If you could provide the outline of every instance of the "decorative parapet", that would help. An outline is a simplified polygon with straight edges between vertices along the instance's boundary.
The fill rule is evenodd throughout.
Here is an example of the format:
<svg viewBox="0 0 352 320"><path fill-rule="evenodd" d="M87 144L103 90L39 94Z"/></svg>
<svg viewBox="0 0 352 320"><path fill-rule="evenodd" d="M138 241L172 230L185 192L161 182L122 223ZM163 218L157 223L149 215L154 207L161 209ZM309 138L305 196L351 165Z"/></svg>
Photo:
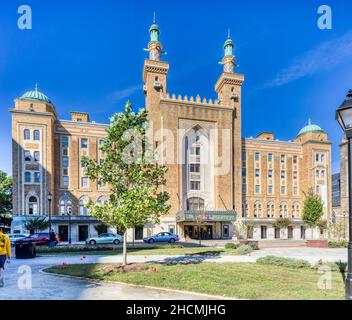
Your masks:
<svg viewBox="0 0 352 320"><path fill-rule="evenodd" d="M186 104L201 105L214 107L224 107L226 106L222 105L218 99L213 100L204 98L202 99L198 94L195 98L192 96L188 97L186 94L183 98L181 95L172 94L166 93L168 94L161 99L164 100L173 102L177 102Z"/></svg>

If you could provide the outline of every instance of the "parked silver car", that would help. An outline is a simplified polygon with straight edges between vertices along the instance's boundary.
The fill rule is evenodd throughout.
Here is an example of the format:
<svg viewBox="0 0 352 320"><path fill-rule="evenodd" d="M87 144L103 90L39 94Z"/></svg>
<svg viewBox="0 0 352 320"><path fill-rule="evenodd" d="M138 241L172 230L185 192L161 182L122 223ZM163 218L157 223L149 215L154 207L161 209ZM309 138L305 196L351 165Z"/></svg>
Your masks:
<svg viewBox="0 0 352 320"><path fill-rule="evenodd" d="M147 243L163 242L174 243L177 241L179 241L179 236L175 234L168 232L161 232L156 235L148 237L146 237L142 240Z"/></svg>

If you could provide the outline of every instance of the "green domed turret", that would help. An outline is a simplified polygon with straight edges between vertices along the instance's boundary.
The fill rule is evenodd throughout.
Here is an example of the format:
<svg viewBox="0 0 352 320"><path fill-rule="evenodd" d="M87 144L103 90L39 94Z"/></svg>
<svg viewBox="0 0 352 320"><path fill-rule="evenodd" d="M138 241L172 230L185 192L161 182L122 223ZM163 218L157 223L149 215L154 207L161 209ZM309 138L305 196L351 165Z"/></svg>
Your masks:
<svg viewBox="0 0 352 320"><path fill-rule="evenodd" d="M310 132L324 132L324 130L319 126L311 123L311 121L309 118L308 125L302 128L299 132L297 136L297 137L303 134Z"/></svg>
<svg viewBox="0 0 352 320"><path fill-rule="evenodd" d="M51 103L51 100L44 94L38 90L38 85L36 85L34 91L29 91L23 94L20 99L25 99L32 100L43 101L41 102Z"/></svg>
<svg viewBox="0 0 352 320"><path fill-rule="evenodd" d="M160 29L156 22L155 17L155 12L154 14L154 18L153 23L150 28L149 30L150 36L150 41L160 42L159 41Z"/></svg>
<svg viewBox="0 0 352 320"><path fill-rule="evenodd" d="M233 56L234 43L231 38L230 35L230 30L228 33L228 37L224 44L224 54L225 58L227 56Z"/></svg>

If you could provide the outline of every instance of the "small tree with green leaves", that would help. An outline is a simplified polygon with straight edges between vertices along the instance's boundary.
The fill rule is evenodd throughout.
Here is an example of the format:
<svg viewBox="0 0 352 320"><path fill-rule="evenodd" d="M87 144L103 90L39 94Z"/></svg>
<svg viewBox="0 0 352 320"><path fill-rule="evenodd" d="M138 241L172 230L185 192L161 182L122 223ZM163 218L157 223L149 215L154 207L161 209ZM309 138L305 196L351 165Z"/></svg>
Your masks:
<svg viewBox="0 0 352 320"><path fill-rule="evenodd" d="M46 217L36 217L26 221L26 223L24 225L25 229L32 233L36 233L45 229L49 227L49 223Z"/></svg>
<svg viewBox="0 0 352 320"><path fill-rule="evenodd" d="M110 119L111 123L106 131L107 135L105 140L100 148L104 156L104 161L101 163L83 156L82 160L86 167L87 176L92 180L108 185L110 190L109 200L104 203L95 203L90 200L85 204L90 211L91 215L123 232L124 236L123 251L123 264L127 265L127 229L145 225L149 220L159 224L161 216L168 213L170 207L167 203L169 199L169 194L159 190L166 183L165 176L167 168L158 164L156 155L151 149L146 136L148 126L147 113L145 109L141 109L138 113L132 112L131 102L126 102L125 112L116 114Z"/></svg>
<svg viewBox="0 0 352 320"><path fill-rule="evenodd" d="M0 225L10 226L11 225L12 217L12 178L8 176L5 172L1 171L0 172Z"/></svg>
<svg viewBox="0 0 352 320"><path fill-rule="evenodd" d="M314 193L312 188L307 192L309 193L304 193L305 197L302 219L306 225L308 225L312 230L312 239L313 237L313 228L318 226L322 219L323 215L323 202L320 196L320 195Z"/></svg>
<svg viewBox="0 0 352 320"><path fill-rule="evenodd" d="M278 218L278 220L277 218L273 224L274 229L275 228L280 228L278 229L285 228L289 227L292 223L290 219L288 218Z"/></svg>

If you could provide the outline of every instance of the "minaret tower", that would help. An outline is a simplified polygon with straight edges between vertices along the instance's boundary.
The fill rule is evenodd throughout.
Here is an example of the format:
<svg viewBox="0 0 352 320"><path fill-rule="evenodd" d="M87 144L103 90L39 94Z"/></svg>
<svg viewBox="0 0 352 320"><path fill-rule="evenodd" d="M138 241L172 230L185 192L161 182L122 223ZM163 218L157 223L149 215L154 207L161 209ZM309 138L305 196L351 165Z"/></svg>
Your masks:
<svg viewBox="0 0 352 320"><path fill-rule="evenodd" d="M233 167L232 177L233 181L233 198L234 208L239 216L241 216L242 210L242 143L241 120L241 93L244 76L241 74L235 73L237 65L236 64L236 59L234 53L234 44L230 36L230 31L224 45L224 55L222 61L219 63L223 65L223 71L215 86L215 90L218 95L218 99L222 105L233 109L233 149L232 153Z"/></svg>
<svg viewBox="0 0 352 320"><path fill-rule="evenodd" d="M148 43L149 59L149 60L160 61L161 61L161 55L163 54L162 49L162 45L160 41L159 40L160 35L160 31L159 27L156 22L155 16L155 12L154 14L154 18L153 23L151 26L149 30L150 38L150 42Z"/></svg>
<svg viewBox="0 0 352 320"><path fill-rule="evenodd" d="M224 45L224 56L222 60L221 64L223 64L223 72L226 73L234 73L236 65L235 66L236 60L236 59L233 52L234 50L234 44L230 36L230 29L228 32L228 37Z"/></svg>
<svg viewBox="0 0 352 320"><path fill-rule="evenodd" d="M149 113L149 118L153 121L154 125L158 123L158 118L160 118L160 99L166 96L166 81L169 68L169 63L161 61L162 51L162 45L159 39L160 35L160 29L156 22L154 14L153 23L149 29L150 39L148 45L148 49L144 49L149 52L149 59L145 59L144 63L143 72L144 92L146 96L146 108Z"/></svg>

